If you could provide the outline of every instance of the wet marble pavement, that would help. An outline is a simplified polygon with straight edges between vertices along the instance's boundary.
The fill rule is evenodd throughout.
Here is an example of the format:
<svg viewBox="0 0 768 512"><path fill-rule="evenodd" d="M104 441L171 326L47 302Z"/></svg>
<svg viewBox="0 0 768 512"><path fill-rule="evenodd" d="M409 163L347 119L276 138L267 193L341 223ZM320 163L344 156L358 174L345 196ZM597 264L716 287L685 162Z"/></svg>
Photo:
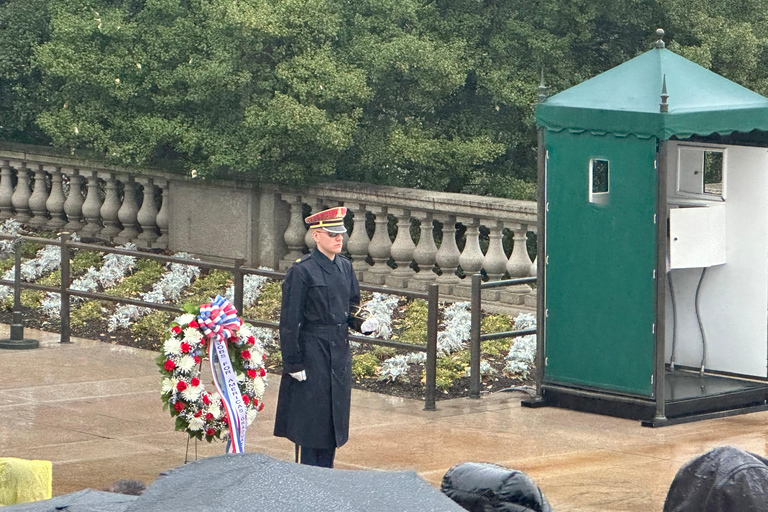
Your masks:
<svg viewBox="0 0 768 512"><path fill-rule="evenodd" d="M450 466L466 461L492 462L528 473L538 484L558 512L661 511L666 492L680 465L715 446L731 445L765 456L768 452L766 429L768 411L655 429L643 428L638 422L552 408L530 409L520 407L521 394L497 393L478 400L460 399L439 401L437 412L423 411L423 402L354 391L350 440L337 454L338 468L412 470L436 486ZM53 494L59 495L86 488L102 489L118 479L138 479L150 484L160 472L184 463L187 446L185 434L173 431L173 422L159 400L159 376L154 361L155 353L87 340L61 346L56 335L27 329L25 335L42 340L40 349L24 351L0 350L0 455L53 461ZM246 449L292 461L293 444L271 435L278 380L270 374L265 410L248 431ZM191 443L188 453L191 459L224 453L223 444ZM0 337L8 337L8 327L0 324Z"/></svg>

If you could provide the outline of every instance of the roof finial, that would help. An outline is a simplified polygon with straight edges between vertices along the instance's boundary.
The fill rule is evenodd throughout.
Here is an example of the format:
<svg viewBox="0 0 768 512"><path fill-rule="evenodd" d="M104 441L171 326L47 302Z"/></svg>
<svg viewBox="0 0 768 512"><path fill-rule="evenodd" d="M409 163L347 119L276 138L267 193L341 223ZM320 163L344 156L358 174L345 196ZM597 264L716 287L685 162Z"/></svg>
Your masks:
<svg viewBox="0 0 768 512"><path fill-rule="evenodd" d="M545 84L544 79L544 70L542 66L541 75L541 80L540 84L538 88L538 93L537 97L538 103L542 103L547 100L548 94L548 89Z"/></svg>
<svg viewBox="0 0 768 512"><path fill-rule="evenodd" d="M661 95L660 112L665 113L669 112L669 106L667 102L669 95L667 94L666 77L666 73L663 76L663 82Z"/></svg>
<svg viewBox="0 0 768 512"><path fill-rule="evenodd" d="M663 29L659 28L656 30L656 34L658 38L654 46L658 49L664 49L665 47L665 43L663 40L663 36L665 35L665 31Z"/></svg>

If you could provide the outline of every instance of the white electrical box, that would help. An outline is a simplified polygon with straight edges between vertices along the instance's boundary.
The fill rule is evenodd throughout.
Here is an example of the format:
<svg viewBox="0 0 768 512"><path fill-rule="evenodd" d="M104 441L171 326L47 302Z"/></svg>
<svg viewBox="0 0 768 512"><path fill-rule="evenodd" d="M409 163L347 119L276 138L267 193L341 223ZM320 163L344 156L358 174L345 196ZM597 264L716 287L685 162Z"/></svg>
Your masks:
<svg viewBox="0 0 768 512"><path fill-rule="evenodd" d="M670 253L670 269L709 267L726 263L726 207L724 203L719 205L696 207L688 207L674 208L670 210L670 237L669 241Z"/></svg>

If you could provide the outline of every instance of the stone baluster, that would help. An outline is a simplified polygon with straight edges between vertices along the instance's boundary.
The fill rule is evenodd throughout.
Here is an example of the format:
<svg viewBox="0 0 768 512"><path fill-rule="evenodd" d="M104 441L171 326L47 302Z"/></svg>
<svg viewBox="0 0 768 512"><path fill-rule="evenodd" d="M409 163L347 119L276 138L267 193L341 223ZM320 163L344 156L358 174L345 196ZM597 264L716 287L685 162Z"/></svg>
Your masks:
<svg viewBox="0 0 768 512"><path fill-rule="evenodd" d="M45 206L51 218L48 224L53 229L58 230L64 227L67 222L64 210L65 199L62 184L62 171L60 167L56 166L49 166L47 165L43 168L51 175L51 190L46 202Z"/></svg>
<svg viewBox="0 0 768 512"><path fill-rule="evenodd" d="M385 284L391 287L405 289L416 273L410 266L413 260L413 256L416 246L413 241L410 231L411 225L411 218L410 211L402 208L390 208L389 212L397 218L397 233L395 239L390 248L390 253L397 266L385 279Z"/></svg>
<svg viewBox="0 0 768 512"><path fill-rule="evenodd" d="M285 242L290 252L279 262L279 269L284 272L298 259L302 256L305 245L304 241L306 232L303 213L303 204L300 196L289 194L282 194L281 199L287 202L290 207L290 219L286 230L283 236Z"/></svg>
<svg viewBox="0 0 768 512"><path fill-rule="evenodd" d="M454 294L465 297L469 297L471 293L471 281L469 277L481 271L483 264L484 256L479 243L479 229L480 223L478 219L467 217L458 217L456 220L466 226L465 239L465 245L459 259L459 263L466 278L461 281L459 286L454 287Z"/></svg>
<svg viewBox="0 0 768 512"><path fill-rule="evenodd" d="M145 177L137 177L136 181L143 185L143 200L140 208L137 214L137 220L141 227L142 231L137 238L137 244L148 248L159 236L156 220L158 213L158 208L155 199L155 194L153 178Z"/></svg>
<svg viewBox="0 0 768 512"><path fill-rule="evenodd" d="M12 204L15 211L15 219L22 223L27 223L32 216L29 206L29 199L31 195L29 173L25 162L11 162L11 165L17 169L17 183L12 196Z"/></svg>
<svg viewBox="0 0 768 512"><path fill-rule="evenodd" d="M392 243L388 231L388 224L387 207L375 205L368 208L371 213L375 216L374 222L375 224L374 233L369 243L368 252L374 262L372 266L364 277L365 282L376 285L381 285L385 283L386 276L390 274L391 270L387 263L390 256L390 251Z"/></svg>
<svg viewBox="0 0 768 512"><path fill-rule="evenodd" d="M62 168L62 172L68 177L69 181L68 193L63 207L67 218L67 222L64 229L74 233L79 233L83 225L82 207L84 202L84 198L82 192L82 178L77 170L70 168Z"/></svg>
<svg viewBox="0 0 768 512"><path fill-rule="evenodd" d="M530 276L538 276L538 269L537 258L535 255L533 262L531 264ZM537 234L536 226L529 226L529 230L535 235ZM538 244L538 239L537 242Z"/></svg>
<svg viewBox="0 0 768 512"><path fill-rule="evenodd" d="M413 258L419 267L419 270L408 284L409 288L423 291L427 289L429 284L435 281L437 276L433 270L438 250L434 240L432 214L424 211L414 211L411 215L420 221L420 235L418 244L413 253Z"/></svg>
<svg viewBox="0 0 768 512"><path fill-rule="evenodd" d="M303 203L307 204L310 208L310 215L318 212L323 210L322 201L318 198L310 196L303 196L302 199ZM316 248L316 244L312 236L311 229L305 229L304 243L310 252Z"/></svg>
<svg viewBox="0 0 768 512"><path fill-rule="evenodd" d="M0 169L0 220L6 220L11 218L14 216L12 199L13 193L12 172L11 163L7 160L3 160Z"/></svg>
<svg viewBox="0 0 768 512"><path fill-rule="evenodd" d="M49 194L46 182L46 173L42 165L36 165L34 171L34 188L28 202L29 207L32 212L32 217L29 221L30 226L37 227L44 227L48 222L48 213L46 208L46 204Z"/></svg>
<svg viewBox="0 0 768 512"><path fill-rule="evenodd" d="M160 232L160 236L152 245L153 248L168 248L169 217L169 202L170 192L169 188L170 184L168 180L156 178L154 183L162 189L162 200L161 207L158 213L156 221Z"/></svg>
<svg viewBox="0 0 768 512"><path fill-rule="evenodd" d="M82 207L82 213L86 223L81 229L81 236L95 238L101 230L100 210L102 205L102 201L100 196L98 172L94 170L84 170L80 169L80 174L87 179L87 188L86 197Z"/></svg>
<svg viewBox="0 0 768 512"><path fill-rule="evenodd" d="M435 262L440 267L441 273L436 279L441 294L452 294L455 287L460 283L460 279L456 274L459 264L461 253L458 248L456 241L456 217L452 215L436 213L433 218L442 224L442 240L439 248L435 256Z"/></svg>
<svg viewBox="0 0 768 512"><path fill-rule="evenodd" d="M136 196L136 183L132 176L121 176L120 180L123 184L123 199L122 204L118 212L118 219L123 228L118 235L114 238L114 242L122 244L136 240L139 234L139 225L137 219L139 208Z"/></svg>
<svg viewBox="0 0 768 512"><path fill-rule="evenodd" d="M121 205L118 194L115 174L106 172L100 175L105 182L105 194L104 201L100 209L100 216L104 225L99 237L103 240L111 241L121 232L122 228L120 224L118 215Z"/></svg>
<svg viewBox="0 0 768 512"><path fill-rule="evenodd" d="M490 281L497 281L501 279L506 271L507 257L503 245L503 225L500 221L490 220L483 220L482 225L486 226L489 230L489 244L483 262L483 267ZM495 301L499 300L499 289L483 290L483 298L486 300L491 300Z"/></svg>
<svg viewBox="0 0 768 512"><path fill-rule="evenodd" d="M346 244L347 250L352 259L352 266L356 273L359 280L363 280L363 272L368 271L369 265L366 260L368 253L368 248L370 241L367 234L366 223L366 210L365 205L358 203L345 203L346 208L353 213L353 224L351 233Z"/></svg>
<svg viewBox="0 0 768 512"><path fill-rule="evenodd" d="M506 265L506 269L511 278L520 278L530 276L530 271L532 263L527 251L527 226L513 223L508 226L513 235L513 242L512 251ZM504 287L500 300L512 304L523 304L524 298L532 292L532 287L527 284Z"/></svg>

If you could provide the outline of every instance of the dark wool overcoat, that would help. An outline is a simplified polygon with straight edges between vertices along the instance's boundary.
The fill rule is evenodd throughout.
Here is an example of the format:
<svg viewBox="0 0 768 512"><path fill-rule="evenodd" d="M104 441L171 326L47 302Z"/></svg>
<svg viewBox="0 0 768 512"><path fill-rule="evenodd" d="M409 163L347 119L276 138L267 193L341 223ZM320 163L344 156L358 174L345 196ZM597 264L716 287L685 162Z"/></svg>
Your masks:
<svg viewBox="0 0 768 512"><path fill-rule="evenodd" d="M283 285L280 325L280 338L283 368L278 398L274 435L287 438L297 444L307 447L327 449L343 446L348 438L351 391L351 357L347 331L351 322L350 307L360 303L359 285L349 260L337 255L332 261L316 249L312 253L298 261L288 271ZM305 369L307 380L301 382L288 375Z"/></svg>

